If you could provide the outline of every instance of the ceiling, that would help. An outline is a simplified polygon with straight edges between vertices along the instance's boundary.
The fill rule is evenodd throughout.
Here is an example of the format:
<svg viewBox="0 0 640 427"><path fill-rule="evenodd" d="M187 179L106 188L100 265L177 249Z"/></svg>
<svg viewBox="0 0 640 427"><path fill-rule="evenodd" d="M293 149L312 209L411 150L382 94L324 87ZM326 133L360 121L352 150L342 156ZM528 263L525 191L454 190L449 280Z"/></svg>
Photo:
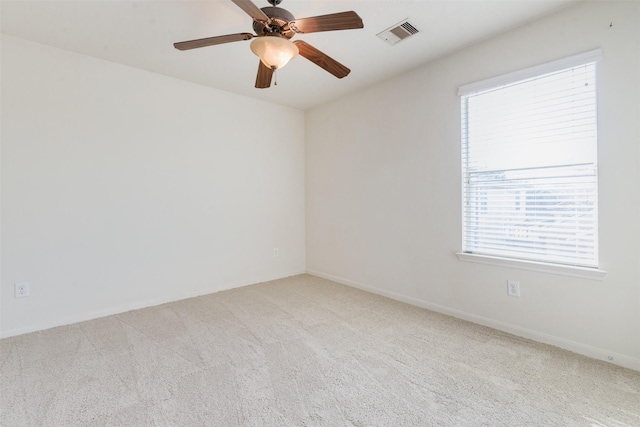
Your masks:
<svg viewBox="0 0 640 427"><path fill-rule="evenodd" d="M295 35L294 39L302 39L351 69L351 74L343 79L338 79L300 56L277 72L278 85L267 89L253 88L259 60L249 49L249 40L185 51L174 50L172 42L243 32L252 32L252 19L230 0L77 0L65 1L1 0L1 28L2 33L242 95L300 109L308 109L398 74L437 58L555 11L579 0L415 0L411 1L391 0L285 0L279 5L300 18L351 10L358 12L364 23L364 29ZM387 45L375 35L406 18L421 32L393 46ZM253 0L258 7L270 6L266 0Z"/></svg>

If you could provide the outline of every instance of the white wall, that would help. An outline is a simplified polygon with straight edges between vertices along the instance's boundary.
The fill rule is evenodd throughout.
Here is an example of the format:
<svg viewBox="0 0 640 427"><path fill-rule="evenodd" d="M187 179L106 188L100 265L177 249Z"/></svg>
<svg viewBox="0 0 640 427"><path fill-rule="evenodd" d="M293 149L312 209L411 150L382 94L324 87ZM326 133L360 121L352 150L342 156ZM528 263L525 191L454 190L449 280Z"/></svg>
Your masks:
<svg viewBox="0 0 640 427"><path fill-rule="evenodd" d="M2 239L1 336L7 336L144 306L304 272L304 113L30 42L7 36L2 36ZM28 298L14 299L14 282L30 281L31 294ZM280 257L273 258L273 246L279 247ZM286 123L286 133L277 127Z"/></svg>
<svg viewBox="0 0 640 427"><path fill-rule="evenodd" d="M1 232L0 336L7 336L166 301L299 273L305 269L305 167L306 195L307 271L600 358L613 356L616 363L640 369L640 65L639 3L590 1L482 43L324 107L304 113L2 35ZM600 200L600 255L607 279L599 281L459 262L453 253L460 249L459 85L595 48L601 46L605 57L599 68ZM31 297L13 299L13 284L22 281L31 282ZM507 278L521 280L521 299L505 296ZM271 256L274 245L280 248L280 258ZM277 128L286 122L287 132Z"/></svg>
<svg viewBox="0 0 640 427"><path fill-rule="evenodd" d="M615 363L640 369L640 30L640 2L585 2L486 41L333 103L306 113L306 189L307 271L316 274L599 358L613 357ZM601 47L604 57L598 72L599 119L600 265L609 273L603 281L461 262L454 254L461 246L460 101L456 94L458 86L563 57ZM507 297L506 279L520 279L522 298Z"/></svg>

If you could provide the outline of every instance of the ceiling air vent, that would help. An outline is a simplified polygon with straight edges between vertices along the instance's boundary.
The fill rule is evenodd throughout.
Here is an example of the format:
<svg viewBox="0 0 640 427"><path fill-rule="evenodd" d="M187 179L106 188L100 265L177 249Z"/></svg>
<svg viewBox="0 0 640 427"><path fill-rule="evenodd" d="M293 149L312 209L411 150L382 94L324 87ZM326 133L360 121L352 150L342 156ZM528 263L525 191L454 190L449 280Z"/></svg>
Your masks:
<svg viewBox="0 0 640 427"><path fill-rule="evenodd" d="M383 40L388 44L392 46L409 37L419 32L419 31L415 26L408 22L408 19L405 19L397 24L377 34L377 36Z"/></svg>

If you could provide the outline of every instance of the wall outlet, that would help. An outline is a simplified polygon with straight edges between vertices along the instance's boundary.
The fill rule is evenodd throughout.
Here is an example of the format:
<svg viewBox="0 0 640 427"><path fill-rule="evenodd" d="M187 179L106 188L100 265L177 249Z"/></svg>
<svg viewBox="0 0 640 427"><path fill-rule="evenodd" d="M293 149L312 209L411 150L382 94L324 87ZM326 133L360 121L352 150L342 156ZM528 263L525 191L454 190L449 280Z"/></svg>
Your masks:
<svg viewBox="0 0 640 427"><path fill-rule="evenodd" d="M519 281L513 280L508 280L508 295L511 296L520 297L520 285Z"/></svg>
<svg viewBox="0 0 640 427"><path fill-rule="evenodd" d="M29 283L27 282L22 282L20 283L15 283L15 298L29 297Z"/></svg>
<svg viewBox="0 0 640 427"><path fill-rule="evenodd" d="M273 250L273 255L274 257L278 257L279 255L279 249L276 247L274 247Z"/></svg>

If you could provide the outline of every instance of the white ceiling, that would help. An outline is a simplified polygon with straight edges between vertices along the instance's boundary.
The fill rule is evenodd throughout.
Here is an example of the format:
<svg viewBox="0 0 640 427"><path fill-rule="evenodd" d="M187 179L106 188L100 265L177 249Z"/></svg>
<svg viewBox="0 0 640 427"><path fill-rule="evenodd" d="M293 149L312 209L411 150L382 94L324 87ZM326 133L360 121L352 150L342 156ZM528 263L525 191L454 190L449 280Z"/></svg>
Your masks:
<svg viewBox="0 0 640 427"><path fill-rule="evenodd" d="M295 108L308 109L403 72L434 59L550 13L577 0L415 0L411 1L389 0L285 0L279 5L300 18L351 10L356 11L363 19L364 29L296 35L294 39L302 39L350 68L352 74L340 80L299 56L277 73L278 85L267 89L254 89L258 60L251 52L247 41L214 46L187 51L177 51L171 44L175 42L241 32L252 32L252 19L230 0L79 0L63 1L1 0L1 31L6 34L239 94ZM421 32L392 47L380 40L376 34L406 18ZM270 6L266 0L253 0L258 7Z"/></svg>

